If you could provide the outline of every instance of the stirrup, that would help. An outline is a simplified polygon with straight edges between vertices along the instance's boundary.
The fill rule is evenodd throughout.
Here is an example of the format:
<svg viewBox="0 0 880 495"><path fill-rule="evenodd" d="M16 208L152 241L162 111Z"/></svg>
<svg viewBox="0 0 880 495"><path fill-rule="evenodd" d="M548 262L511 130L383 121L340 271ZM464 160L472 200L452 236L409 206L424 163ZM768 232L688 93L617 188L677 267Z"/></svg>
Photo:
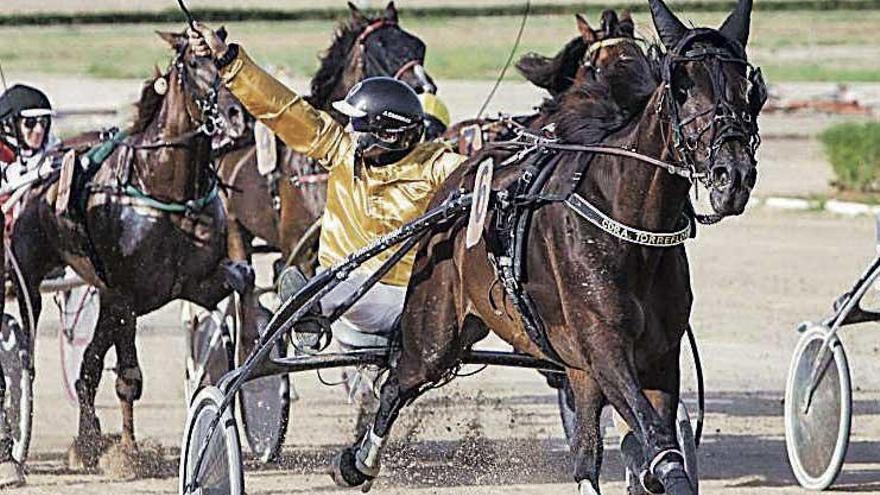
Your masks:
<svg viewBox="0 0 880 495"><path fill-rule="evenodd" d="M320 305L316 302L302 318L293 325L293 331L290 336L291 344L297 349L303 352L310 353L320 352L328 347L332 339L331 325L328 319L321 314ZM288 266L278 275L277 292L280 299L285 302L294 297L307 283L306 278L298 266Z"/></svg>

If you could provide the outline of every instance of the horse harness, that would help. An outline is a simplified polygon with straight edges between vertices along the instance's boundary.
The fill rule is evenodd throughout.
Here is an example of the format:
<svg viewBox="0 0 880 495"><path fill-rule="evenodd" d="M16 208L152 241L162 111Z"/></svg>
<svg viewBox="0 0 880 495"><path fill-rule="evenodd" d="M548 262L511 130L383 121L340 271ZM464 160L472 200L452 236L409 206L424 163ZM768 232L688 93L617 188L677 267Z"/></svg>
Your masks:
<svg viewBox="0 0 880 495"><path fill-rule="evenodd" d="M514 140L489 144L493 148L518 148L517 152L498 165L495 169L521 165L519 177L503 190L495 191L490 197L495 215L491 232L492 242L487 244L490 262L510 301L519 313L525 331L548 359L562 366L564 362L551 344L538 311L524 284L527 280L525 258L532 215L541 207L551 203L561 203L598 228L621 241L648 247L673 247L681 244L691 237L692 221L683 214L682 227L673 232L649 232L626 225L613 219L587 200L575 192L591 160L586 160L565 178L558 192L547 194L542 191L559 163L555 159L560 151L572 151L623 156L639 160L690 180L698 177L689 170L680 166L660 161L633 151L611 146L597 145L577 145L560 143L545 129L540 135L521 129Z"/></svg>
<svg viewBox="0 0 880 495"><path fill-rule="evenodd" d="M733 139L740 140L748 144L752 161L759 142L756 117L767 96L760 69L753 69L741 51L734 57L725 49L688 51L688 47L696 40L706 37L710 33L697 30L682 41L665 57L662 75L664 100L668 102L673 132L672 145L683 164L668 163L625 148L603 145L561 144L552 134L552 129L545 128L538 134L521 128L513 141L490 143L490 147L519 149L495 168L521 164L520 176L506 189L494 192L490 197L495 214L493 231L494 249L488 249L490 262L513 305L519 313L525 331L548 359L559 364L565 363L552 345L533 300L525 289L525 256L531 217L539 207L552 203L562 203L579 216L606 233L624 242L647 247L663 248L681 245L692 236L694 221L706 224L716 223L721 217L717 215L700 215L689 211L683 212L681 227L671 232L649 232L618 222L575 192L591 160L587 159L564 180L561 190L553 194L541 193L559 161L553 159L560 150L621 156L664 169L693 183L698 180L709 188L714 185L708 173L698 172L692 140L686 139L683 129L697 117L682 121L674 98L667 94L673 91L671 78L677 63L708 58L745 65L750 70L747 76L751 86L748 96L748 116L736 112L724 93L721 83L723 75L719 69L711 76L716 95L715 118L697 134L712 133L710 159L714 161L716 152L724 142Z"/></svg>

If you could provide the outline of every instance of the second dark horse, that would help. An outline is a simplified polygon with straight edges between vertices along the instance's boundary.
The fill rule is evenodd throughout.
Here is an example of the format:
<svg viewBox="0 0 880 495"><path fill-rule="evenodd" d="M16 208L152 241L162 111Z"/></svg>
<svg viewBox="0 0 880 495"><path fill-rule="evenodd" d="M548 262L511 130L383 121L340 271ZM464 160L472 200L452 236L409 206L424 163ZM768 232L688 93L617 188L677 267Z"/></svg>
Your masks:
<svg viewBox="0 0 880 495"><path fill-rule="evenodd" d="M143 380L134 343L137 317L155 310L174 299L183 298L210 309L231 292L223 262L226 255L226 221L211 163L211 136L215 121L218 74L211 61L195 57L188 49L185 36L163 32L162 36L173 48L175 56L167 71L147 82L142 91L136 123L125 134L115 134L116 145L105 143L107 154L100 168L86 162L85 184L71 194L68 205L58 205L65 185L54 182L35 191L17 222L12 237L13 252L24 275L37 318L41 312L39 285L52 268L65 264L73 267L84 280L100 289L100 315L92 342L86 349L76 385L80 410L78 434L69 452L71 467L94 467L106 445L95 410L95 397L103 371L104 356L112 345L117 352L116 391L122 407L122 435L118 450L124 463L138 452L134 434L133 406L142 394Z"/></svg>

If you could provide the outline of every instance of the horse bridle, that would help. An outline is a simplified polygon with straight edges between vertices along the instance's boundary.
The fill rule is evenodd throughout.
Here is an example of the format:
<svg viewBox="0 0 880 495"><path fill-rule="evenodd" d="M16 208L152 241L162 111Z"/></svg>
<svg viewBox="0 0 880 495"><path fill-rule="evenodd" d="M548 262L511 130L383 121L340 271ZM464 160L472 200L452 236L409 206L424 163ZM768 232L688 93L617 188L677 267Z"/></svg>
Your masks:
<svg viewBox="0 0 880 495"><path fill-rule="evenodd" d="M582 67L597 73L601 72L601 68L597 66L597 55L602 49L620 44L628 43L632 44L641 50L640 40L634 38L618 36L620 37L616 37L608 38L591 43L588 47L582 59Z"/></svg>
<svg viewBox="0 0 880 495"><path fill-rule="evenodd" d="M204 95L193 95L192 100L200 116L194 117L189 102L185 103L184 110L190 123L194 125L195 129L168 140L164 139L152 143L140 144L130 144L129 146L135 149L154 149L170 147L188 147L189 141L201 135L210 138L217 134L223 125L219 109L219 92L221 81L218 73L212 82L211 86ZM184 58L185 50L180 50L170 66L178 71L177 84L185 93L190 85L185 65ZM167 81L171 73L171 69L161 77Z"/></svg>
<svg viewBox="0 0 880 495"><path fill-rule="evenodd" d="M757 117L767 98L766 86L760 69L749 63L741 46L723 37L712 29L695 29L681 40L663 58L661 70L662 93L658 103L658 111L665 102L672 129L672 146L682 163L692 171L694 177L698 177L705 186L710 189L716 185L709 172L698 172L696 154L698 145L705 134L710 133L708 160L710 169L722 145L727 141L738 140L747 146L752 164L756 163L755 154L760 143L757 121ZM677 66L688 62L701 62L705 64L711 79L715 99L714 104L705 110L682 120L679 103L674 94L675 88L673 79ZM725 90L724 63L744 66L750 87L747 98L747 107L745 111L738 111ZM700 118L711 114L715 117L689 137L685 132L685 128ZM722 41L722 47L691 48L695 41Z"/></svg>
<svg viewBox="0 0 880 495"><path fill-rule="evenodd" d="M363 74L367 74L368 64L371 64L382 72L389 76L399 80L405 74L410 71L416 72L425 62L421 59L412 59L407 61L393 73L389 69L386 64L380 62L366 50L366 42L370 35L386 27L397 27L399 23L385 19L380 19L369 24L357 38L355 43L358 47L359 60L361 65L361 70ZM423 74L415 74L418 78L423 79Z"/></svg>

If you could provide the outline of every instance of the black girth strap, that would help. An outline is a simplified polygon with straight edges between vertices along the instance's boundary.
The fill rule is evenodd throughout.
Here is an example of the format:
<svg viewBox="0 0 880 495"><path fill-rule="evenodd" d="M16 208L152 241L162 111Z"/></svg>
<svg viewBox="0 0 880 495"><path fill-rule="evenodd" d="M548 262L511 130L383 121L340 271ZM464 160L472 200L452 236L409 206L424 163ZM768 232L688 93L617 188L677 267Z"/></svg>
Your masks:
<svg viewBox="0 0 880 495"><path fill-rule="evenodd" d="M552 160L556 153L546 150L541 150L533 153L524 166L519 179L507 190L496 194L497 209L495 231L500 248L494 256L494 264L507 294L513 305L520 314L524 328L531 339L550 361L563 366L564 362L552 346L542 320L532 299L522 285L524 278L525 255L531 218L536 206L533 201L522 201L523 198L536 198L551 175L556 162Z"/></svg>

